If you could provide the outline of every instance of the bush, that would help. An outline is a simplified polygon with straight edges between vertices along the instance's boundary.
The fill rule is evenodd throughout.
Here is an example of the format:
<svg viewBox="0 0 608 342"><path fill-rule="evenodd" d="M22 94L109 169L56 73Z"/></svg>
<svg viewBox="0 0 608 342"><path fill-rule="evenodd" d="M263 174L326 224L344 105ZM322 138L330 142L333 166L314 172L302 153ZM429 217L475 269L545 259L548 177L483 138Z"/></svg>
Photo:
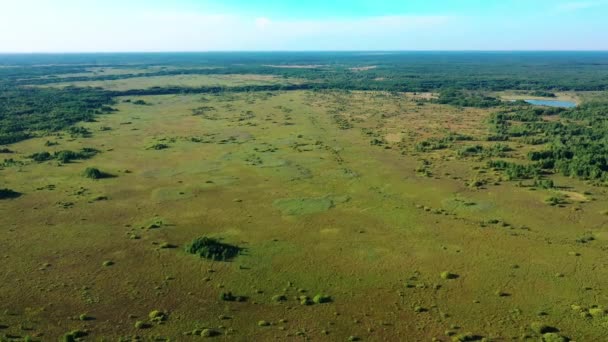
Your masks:
<svg viewBox="0 0 608 342"><path fill-rule="evenodd" d="M203 258L219 261L228 261L240 254L241 248L233 245L222 243L218 239L206 237L202 237L196 239L191 243L186 246L185 250L189 253L198 255Z"/></svg>
<svg viewBox="0 0 608 342"><path fill-rule="evenodd" d="M0 189L0 200L3 199L9 199L16 198L22 195L20 193L7 188L3 188L5 189Z"/></svg>
<svg viewBox="0 0 608 342"><path fill-rule="evenodd" d="M100 179L109 178L113 176L96 168L88 167L90 168L86 168L84 172L84 176L87 178L94 179Z"/></svg>
<svg viewBox="0 0 608 342"><path fill-rule="evenodd" d="M331 296L330 296L318 294L313 297L313 302L317 304L328 303L332 302L332 300Z"/></svg>
<svg viewBox="0 0 608 342"><path fill-rule="evenodd" d="M157 150L161 150L169 148L169 146L165 144L161 143L159 143L152 145L149 149Z"/></svg>
<svg viewBox="0 0 608 342"><path fill-rule="evenodd" d="M99 150L92 148L85 147L79 151L75 152L70 150L64 150L51 154L48 152L41 152L35 153L29 156L29 158L37 162L42 162L51 160L55 159L63 163L68 163L74 160L85 160L91 158L100 152Z"/></svg>
<svg viewBox="0 0 608 342"><path fill-rule="evenodd" d="M446 271L445 271L440 274L440 275L442 279L446 279L447 280L451 279L455 279L459 278L459 275L457 274Z"/></svg>
<svg viewBox="0 0 608 342"><path fill-rule="evenodd" d="M35 153L29 156L29 158L37 162L42 162L47 161L53 159L53 156L48 152L38 152L40 153Z"/></svg>

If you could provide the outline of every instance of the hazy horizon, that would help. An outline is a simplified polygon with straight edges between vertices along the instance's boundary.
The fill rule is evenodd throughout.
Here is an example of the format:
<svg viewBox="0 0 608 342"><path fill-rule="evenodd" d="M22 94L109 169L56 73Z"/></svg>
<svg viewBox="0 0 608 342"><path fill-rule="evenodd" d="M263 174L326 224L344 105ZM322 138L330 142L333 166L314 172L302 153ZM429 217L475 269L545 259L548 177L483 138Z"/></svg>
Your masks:
<svg viewBox="0 0 608 342"><path fill-rule="evenodd" d="M604 0L482 1L478 0L390 1L381 2L365 0L323 2L314 0L303 3L298 1L178 0L169 4L158 1L144 1L92 0L85 3L74 0L9 0L0 6L0 53L52 53L233 52L410 51L608 51L608 43L604 33L608 30L608 1Z"/></svg>

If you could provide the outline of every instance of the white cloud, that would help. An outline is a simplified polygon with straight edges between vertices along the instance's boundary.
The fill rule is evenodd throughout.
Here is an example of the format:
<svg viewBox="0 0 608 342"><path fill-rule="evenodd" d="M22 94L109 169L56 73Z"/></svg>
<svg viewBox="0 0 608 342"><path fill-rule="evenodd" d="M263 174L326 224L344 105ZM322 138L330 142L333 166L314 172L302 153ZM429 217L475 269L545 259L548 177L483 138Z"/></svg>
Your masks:
<svg viewBox="0 0 608 342"><path fill-rule="evenodd" d="M561 3L556 6L556 10L560 12L570 12L574 11L587 9L599 6L606 4L606 1L575 1L573 2Z"/></svg>
<svg viewBox="0 0 608 342"><path fill-rule="evenodd" d="M259 17L261 18L256 18L255 22L255 26L260 29L264 29L268 27L271 23L270 19L263 17Z"/></svg>
<svg viewBox="0 0 608 342"><path fill-rule="evenodd" d="M162 51L262 50L347 49L366 48L373 45L361 39L380 41L405 35L414 35L446 25L452 18L444 16L386 16L357 19L315 20L279 20L263 17L254 18L241 15L178 11L147 11L129 7L123 8L119 11L111 7L78 5L68 6L55 6L35 0L23 0L3 7L0 13L0 52L27 52ZM375 47L390 49L390 45ZM29 6L32 1L39 6Z"/></svg>

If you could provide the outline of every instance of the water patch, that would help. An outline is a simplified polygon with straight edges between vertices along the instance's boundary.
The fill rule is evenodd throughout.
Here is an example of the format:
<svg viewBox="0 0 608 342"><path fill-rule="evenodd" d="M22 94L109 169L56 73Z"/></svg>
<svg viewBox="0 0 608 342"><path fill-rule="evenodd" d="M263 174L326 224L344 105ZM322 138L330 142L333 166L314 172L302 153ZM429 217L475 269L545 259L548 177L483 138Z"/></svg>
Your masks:
<svg viewBox="0 0 608 342"><path fill-rule="evenodd" d="M573 108L577 106L575 102L570 101L550 100L540 100L530 99L528 100L523 100L526 102L533 105L542 106L556 107L565 108Z"/></svg>

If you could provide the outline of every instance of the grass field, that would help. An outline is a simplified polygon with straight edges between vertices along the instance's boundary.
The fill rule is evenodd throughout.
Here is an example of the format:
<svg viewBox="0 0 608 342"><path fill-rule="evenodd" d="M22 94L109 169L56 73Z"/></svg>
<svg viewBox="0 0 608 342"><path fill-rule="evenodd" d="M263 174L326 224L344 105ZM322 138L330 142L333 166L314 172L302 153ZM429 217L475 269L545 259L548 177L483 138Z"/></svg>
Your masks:
<svg viewBox="0 0 608 342"><path fill-rule="evenodd" d="M143 89L155 87L177 86L186 87L217 86L269 85L276 84L300 84L303 80L282 78L271 75L244 75L233 74L229 75L181 75L159 76L145 76L106 81L85 81L63 82L59 78L57 83L53 83L45 86L58 87L74 86L77 87L100 87L104 89L120 91L135 89Z"/></svg>
<svg viewBox="0 0 608 342"><path fill-rule="evenodd" d="M86 340L130 340L138 335L145 340L195 340L206 334L237 341L301 339L343 341L409 341L538 340L554 331L578 341L601 341L608 335L606 248L608 244L605 188L593 187L582 181L556 176L560 188L545 190L507 182L500 173L484 169L485 161L459 158L452 148L423 153L414 148L419 141L452 133L475 136L486 135L489 110L428 103L429 94L336 91L320 92L293 91L206 95L173 95L120 98L114 113L98 116L96 122L79 124L93 133L89 138L75 137L61 132L12 144L14 162L1 169L3 185L26 195L0 201L1 250L0 332L18 339L29 335L35 340L54 340L72 331L84 331ZM150 77L74 84L123 90L165 85L223 85L284 82L276 77L231 75ZM185 252L185 246L203 235L243 248L232 261L211 261ZM78 150L87 147L101 151L91 159L60 164L55 160L38 163L26 157L44 151ZM112 177L91 179L82 176L87 167L96 167ZM544 201L554 195L566 195L564 203L552 207ZM517 149L510 158L522 157L528 151L516 141L507 143ZM470 187L471 179L487 179L484 187Z"/></svg>

